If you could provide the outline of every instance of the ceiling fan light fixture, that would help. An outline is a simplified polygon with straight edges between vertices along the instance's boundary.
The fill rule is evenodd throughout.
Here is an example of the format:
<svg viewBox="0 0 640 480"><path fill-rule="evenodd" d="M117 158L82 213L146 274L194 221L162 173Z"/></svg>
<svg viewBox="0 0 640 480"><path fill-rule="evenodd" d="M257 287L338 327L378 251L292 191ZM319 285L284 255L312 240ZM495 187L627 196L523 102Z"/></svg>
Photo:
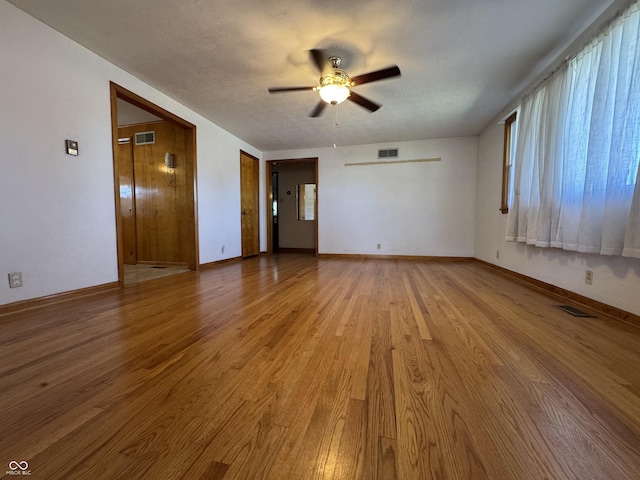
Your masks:
<svg viewBox="0 0 640 480"><path fill-rule="evenodd" d="M376 111L382 106L349 90L353 87L393 77L400 76L400 68L396 65L357 76L351 79L346 71L339 68L341 64L341 57L332 56L327 59L331 68L330 72L319 79L319 83L315 86L301 87L274 87L267 89L271 93L312 90L320 95L321 99L309 115L312 118L320 116L324 110L326 104L336 105L348 99L352 102L372 112ZM326 56L325 52L315 49L309 51L311 61L319 72L324 73L327 69L323 66Z"/></svg>
<svg viewBox="0 0 640 480"><path fill-rule="evenodd" d="M347 99L350 95L350 91L348 87L344 85L336 84L329 84L322 86L319 90L319 94L323 101L329 104L335 105L341 103Z"/></svg>

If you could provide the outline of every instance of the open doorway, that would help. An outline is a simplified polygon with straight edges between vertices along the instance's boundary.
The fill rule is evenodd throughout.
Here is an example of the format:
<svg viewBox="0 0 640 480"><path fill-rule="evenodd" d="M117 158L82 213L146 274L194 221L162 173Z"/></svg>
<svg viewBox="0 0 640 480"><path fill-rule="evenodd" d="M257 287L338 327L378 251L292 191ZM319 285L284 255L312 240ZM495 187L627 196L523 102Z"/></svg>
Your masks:
<svg viewBox="0 0 640 480"><path fill-rule="evenodd" d="M199 263L198 259L196 203L196 171L195 126L123 88L111 83L111 98L117 240L119 282L121 286L125 284L196 269Z"/></svg>
<svg viewBox="0 0 640 480"><path fill-rule="evenodd" d="M318 234L318 211L317 204L318 192L317 157L307 159L275 160L267 162L268 248L269 253L283 253L292 252L317 254Z"/></svg>

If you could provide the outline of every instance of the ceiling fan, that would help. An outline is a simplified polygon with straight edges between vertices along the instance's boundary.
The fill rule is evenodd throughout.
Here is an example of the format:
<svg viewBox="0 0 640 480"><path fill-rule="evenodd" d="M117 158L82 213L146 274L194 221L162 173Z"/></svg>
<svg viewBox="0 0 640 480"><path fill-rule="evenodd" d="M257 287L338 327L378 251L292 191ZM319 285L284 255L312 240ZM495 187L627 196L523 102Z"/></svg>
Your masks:
<svg viewBox="0 0 640 480"><path fill-rule="evenodd" d="M319 93L321 99L309 116L314 117L320 116L327 104L336 105L348 99L373 113L382 106L350 90L356 86L401 75L399 67L395 65L390 67L350 78L346 71L339 68L342 61L340 57L330 55L328 62L331 68L330 72L320 78L319 85L300 87L274 87L267 89L271 93L311 90ZM309 51L311 61L323 75L326 55L320 50L313 49Z"/></svg>

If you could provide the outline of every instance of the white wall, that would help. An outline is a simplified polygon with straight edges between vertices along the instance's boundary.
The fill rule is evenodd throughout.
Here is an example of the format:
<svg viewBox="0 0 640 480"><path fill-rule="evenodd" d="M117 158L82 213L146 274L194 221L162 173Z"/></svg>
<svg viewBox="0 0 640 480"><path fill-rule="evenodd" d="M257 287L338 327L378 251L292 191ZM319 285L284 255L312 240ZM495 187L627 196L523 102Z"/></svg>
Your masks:
<svg viewBox="0 0 640 480"><path fill-rule="evenodd" d="M272 152L263 153L266 160L318 157L318 253L333 254L363 254L441 256L473 256L474 242L475 188L477 137L456 138L345 147ZM389 165L344 166L348 163L377 161L377 149L399 147L399 160L411 160L441 157L441 162L393 164Z"/></svg>
<svg viewBox="0 0 640 480"><path fill-rule="evenodd" d="M29 16L4 0L0 0L0 63L2 67L2 88L0 92L0 219L0 276L0 305L117 281L117 263L109 88L109 81L113 81L190 122L197 126L198 183L198 203L200 262L205 263L241 255L240 226L239 149L259 157L260 152L171 99ZM6 275L11 271L22 271L24 278L23 288L9 289ZM72 157L64 153L64 139L79 140L80 157ZM221 253L221 244L226 245L225 254Z"/></svg>
<svg viewBox="0 0 640 480"><path fill-rule="evenodd" d="M156 122L162 120L161 118L129 103L121 99L117 99L117 122L120 127L125 126Z"/></svg>
<svg viewBox="0 0 640 480"><path fill-rule="evenodd" d="M622 257L615 257L567 252L557 249L543 249L505 241L507 215L503 215L500 210L503 144L504 125L499 125L497 119L489 124L479 137L476 214L475 256L480 259L528 276L554 285L635 314L640 315L640 260ZM586 285L584 281L586 269L593 270L593 285ZM496 258L496 250L500 250L500 258Z"/></svg>

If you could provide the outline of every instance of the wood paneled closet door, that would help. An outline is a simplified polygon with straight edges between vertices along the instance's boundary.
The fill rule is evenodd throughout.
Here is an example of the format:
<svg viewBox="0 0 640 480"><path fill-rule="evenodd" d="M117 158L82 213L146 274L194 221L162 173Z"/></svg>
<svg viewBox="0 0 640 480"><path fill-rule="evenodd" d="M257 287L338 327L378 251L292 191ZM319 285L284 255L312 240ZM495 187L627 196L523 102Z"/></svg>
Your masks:
<svg viewBox="0 0 640 480"><path fill-rule="evenodd" d="M193 190L189 187L193 177L192 167L186 160L185 129L167 121L148 123L118 128L119 138L133 138L133 146L129 148L132 153L132 167L124 165L126 154L123 147L118 153L120 172L120 196L122 223L124 263L148 263L190 265L192 239L190 235L190 226L193 218L189 210L193 208ZM153 139L150 143L136 142L136 134L153 134ZM132 211L134 218L128 227L126 217L129 201L133 204ZM164 156L168 153L174 156L173 166L166 165ZM131 246L130 238L135 239L135 246ZM128 253L135 250L135 258ZM132 225L134 232L128 230ZM127 198L128 191L132 199Z"/></svg>
<svg viewBox="0 0 640 480"><path fill-rule="evenodd" d="M244 258L259 255L260 251L259 224L259 160L245 152L241 152L241 220L242 242L242 257Z"/></svg>
<svg viewBox="0 0 640 480"><path fill-rule="evenodd" d="M119 166L120 198L120 208L122 224L123 258L124 264L135 265L137 261L136 215L135 208L135 199L134 192L135 188L133 158L133 150L132 139L130 138L126 141L119 141L118 145L117 156Z"/></svg>

